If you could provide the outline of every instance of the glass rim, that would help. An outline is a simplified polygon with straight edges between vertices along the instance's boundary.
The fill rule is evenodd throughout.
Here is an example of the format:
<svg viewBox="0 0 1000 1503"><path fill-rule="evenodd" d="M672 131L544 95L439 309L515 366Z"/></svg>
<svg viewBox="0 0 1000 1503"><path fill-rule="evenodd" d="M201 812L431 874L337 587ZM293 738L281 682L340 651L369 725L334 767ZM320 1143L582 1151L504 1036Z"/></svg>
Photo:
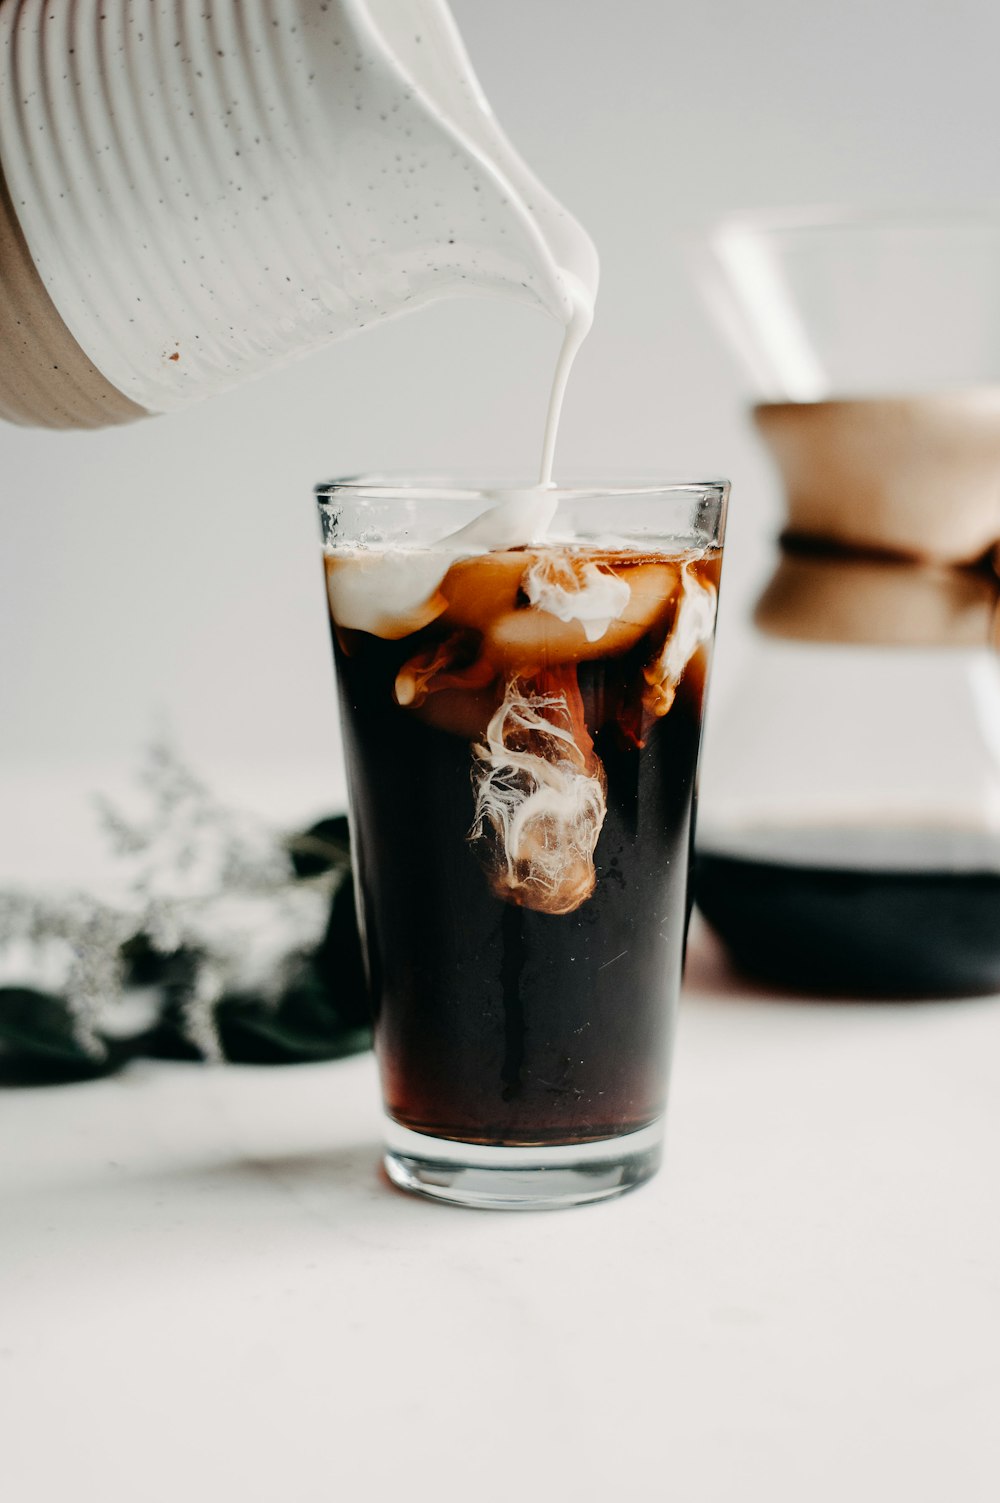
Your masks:
<svg viewBox="0 0 1000 1503"><path fill-rule="evenodd" d="M321 506L339 497L356 501L429 500L449 502L495 502L500 494L513 492L522 493L533 490L535 486L477 478L475 484L458 473L448 475L361 474L320 482L314 488L315 497ZM648 477L638 477L630 483L619 480L606 484L599 481L576 481L570 485L554 484L543 489L544 495L568 502L623 498L684 496L725 502L730 492L730 481L721 477L698 480L682 477L659 480Z"/></svg>

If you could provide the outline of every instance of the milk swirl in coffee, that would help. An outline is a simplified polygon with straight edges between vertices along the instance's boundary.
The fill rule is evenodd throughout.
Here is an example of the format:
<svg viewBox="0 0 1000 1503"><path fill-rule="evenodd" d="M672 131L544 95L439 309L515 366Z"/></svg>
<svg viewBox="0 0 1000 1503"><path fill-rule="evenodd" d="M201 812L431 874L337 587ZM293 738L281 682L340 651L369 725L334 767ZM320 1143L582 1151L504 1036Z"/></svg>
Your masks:
<svg viewBox="0 0 1000 1503"><path fill-rule="evenodd" d="M332 550L326 555L345 749L350 775L358 883L385 1095L392 1118L415 1131L466 1141L520 1144L591 1141L644 1127L661 1116L670 1014L664 1003L679 981L687 916L687 864L705 678L719 571L718 551L606 544L550 536L546 541L438 560L423 577L424 599L405 598L403 615L370 617L366 626L345 626L337 607L366 560Z"/></svg>

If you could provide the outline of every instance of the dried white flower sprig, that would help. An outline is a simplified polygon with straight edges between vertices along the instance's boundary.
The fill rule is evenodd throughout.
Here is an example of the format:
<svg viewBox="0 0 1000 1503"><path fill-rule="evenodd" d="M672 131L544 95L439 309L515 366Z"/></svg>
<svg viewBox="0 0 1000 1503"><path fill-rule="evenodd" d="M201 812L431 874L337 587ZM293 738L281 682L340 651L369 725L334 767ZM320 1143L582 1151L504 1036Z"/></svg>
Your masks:
<svg viewBox="0 0 1000 1503"><path fill-rule="evenodd" d="M99 1062L108 1054L103 1035L122 996L123 962L121 948L140 931L140 912L114 908L79 892L55 897L15 891L0 891L0 985L29 986L38 991L63 997L69 1012L75 1041L84 1054Z"/></svg>
<svg viewBox="0 0 1000 1503"><path fill-rule="evenodd" d="M130 890L141 910L140 928L154 950L163 955L184 951L192 960L192 975L183 1006L185 1032L206 1059L221 1060L223 1055L215 1020L215 1008L225 994L251 995L274 1007L323 936L332 892L345 873L331 870L307 881L297 879L286 838L259 819L220 805L163 740L151 744L138 779L148 808L140 819L130 819L106 797L97 800L102 822L121 860L132 868Z"/></svg>
<svg viewBox="0 0 1000 1503"><path fill-rule="evenodd" d="M221 805L162 739L149 747L138 777L139 802L136 812L127 812L104 796L97 800L99 816L126 876L124 901L114 906L79 893L58 897L19 892L0 893L0 984L63 999L71 1017L75 1045L97 1064L108 1054L108 1041L144 1027L143 1016L122 992L125 975L122 947L139 940L147 953L184 959L179 1022L188 1040L209 1061L223 1058L216 1013L222 998L245 998L256 1009L275 1009L304 978L315 977L314 962L331 914L331 899L341 891L349 870L346 849L337 843L327 846L313 834L291 840L263 821ZM349 914L346 918L345 971L353 977L355 939ZM311 855L316 876L297 873L291 850ZM316 1028L336 1028L335 1014L316 1019ZM355 1016L340 1027L357 1026Z"/></svg>

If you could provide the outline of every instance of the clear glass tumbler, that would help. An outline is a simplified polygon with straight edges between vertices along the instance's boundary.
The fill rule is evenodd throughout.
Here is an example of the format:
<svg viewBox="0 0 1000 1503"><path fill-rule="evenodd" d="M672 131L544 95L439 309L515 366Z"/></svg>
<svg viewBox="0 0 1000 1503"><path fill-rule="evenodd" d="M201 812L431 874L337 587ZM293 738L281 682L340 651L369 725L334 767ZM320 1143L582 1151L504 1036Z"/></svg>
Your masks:
<svg viewBox="0 0 1000 1503"><path fill-rule="evenodd" d="M398 1187L480 1208L557 1207L614 1196L651 1177L659 1164L671 1042L689 913L688 874L705 685L714 630L727 492L724 482L555 489L544 543L496 548L507 510L538 499L447 482L356 479L317 488L348 775L356 883L386 1115L386 1169ZM474 521L495 507L488 530Z"/></svg>

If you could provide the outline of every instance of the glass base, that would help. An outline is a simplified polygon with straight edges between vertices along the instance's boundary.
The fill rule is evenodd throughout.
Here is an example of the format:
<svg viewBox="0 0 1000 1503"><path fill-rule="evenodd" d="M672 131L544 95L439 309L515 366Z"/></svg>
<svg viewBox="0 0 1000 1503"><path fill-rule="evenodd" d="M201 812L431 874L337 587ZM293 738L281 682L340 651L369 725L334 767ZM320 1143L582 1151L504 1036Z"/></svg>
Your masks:
<svg viewBox="0 0 1000 1503"><path fill-rule="evenodd" d="M662 1159L663 1119L637 1131L591 1143L554 1146L500 1147L461 1143L411 1131L386 1118L384 1166L392 1183L406 1191L441 1201L480 1209L527 1210L557 1209L612 1198L639 1186L654 1175Z"/></svg>

